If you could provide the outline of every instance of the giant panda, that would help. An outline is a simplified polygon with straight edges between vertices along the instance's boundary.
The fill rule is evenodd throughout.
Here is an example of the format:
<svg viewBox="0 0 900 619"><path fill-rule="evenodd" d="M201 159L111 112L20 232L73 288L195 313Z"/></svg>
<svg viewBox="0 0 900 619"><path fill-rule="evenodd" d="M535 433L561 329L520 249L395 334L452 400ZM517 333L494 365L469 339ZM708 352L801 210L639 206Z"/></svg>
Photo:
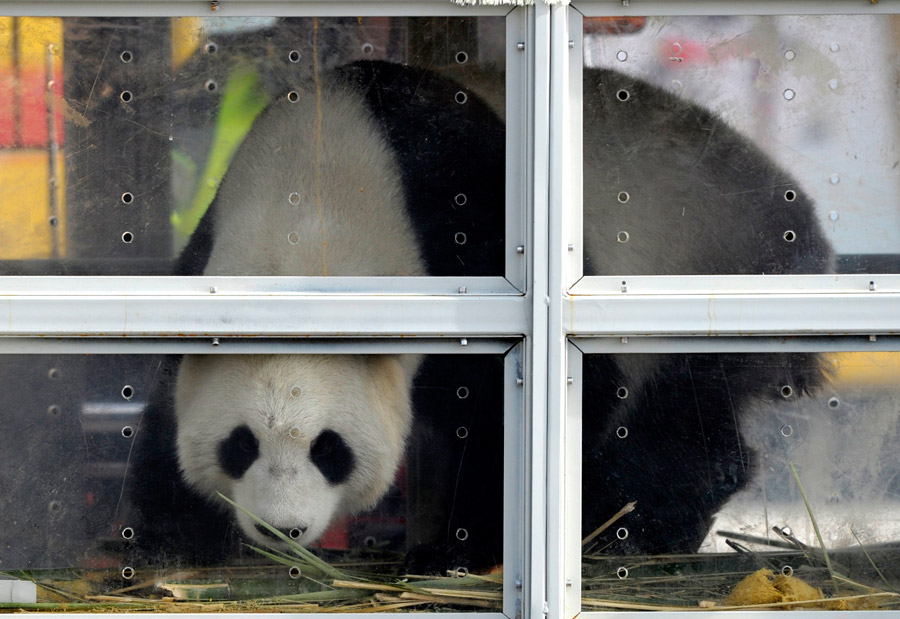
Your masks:
<svg viewBox="0 0 900 619"><path fill-rule="evenodd" d="M213 202L173 269L177 275L502 275L504 260L504 123L473 93L434 72L380 62L359 62L329 72L271 104L258 119L232 161ZM220 491L303 544L312 544L338 516L372 506L388 488L406 447L417 439L411 424L445 423L439 410L412 410L410 386L430 372L417 356L245 355L192 355L161 362L159 388L146 409L137 437L131 486L136 513L134 547L145 560L184 563L215 563L230 557L241 538L260 545L280 543L217 497ZM811 205L797 184L753 145L711 113L641 81L610 70L586 68L584 105L585 213L585 274L791 273L828 271L832 257ZM586 533L630 499L639 502L630 543L614 549L623 552L696 550L713 512L745 483L753 464L735 425L740 410L778 384L793 384L798 394L822 382L821 361L816 355L782 355L732 358L737 369L726 373L716 355L607 356L585 365L583 523ZM499 501L503 466L485 460L503 453L499 443L490 455L471 454L426 490L454 496L445 511L427 515L441 525L463 512L480 519L480 538L460 541L445 534L422 540L407 568L415 572L486 564L502 560L500 503L486 510L484 490L457 485L463 465L479 473ZM631 442L616 442L614 430L623 424L631 427ZM502 402L501 387L490 387L485 401ZM616 233L628 229L630 245L617 244ZM614 395L622 384L630 385L630 400ZM628 208L615 200L622 190L630 193ZM644 478L647 462L658 468L652 479ZM785 187L795 193L785 205ZM453 198L465 194L465 207Z"/></svg>
<svg viewBox="0 0 900 619"><path fill-rule="evenodd" d="M324 74L277 99L262 112L235 155L211 205L173 267L174 275L331 276L503 275L505 127L490 107L457 83L432 72L381 62L359 62ZM192 355L164 359L157 386L140 423L128 486L136 514L129 521L133 562L208 564L228 559L242 540L258 545L280 545L272 533L220 499L219 492L303 544L313 544L334 519L372 506L389 490L413 425L410 397L411 382L422 364L421 356L411 355ZM424 362L424 378L445 372L447 362L430 358ZM502 368L498 361L487 372L496 375Z"/></svg>

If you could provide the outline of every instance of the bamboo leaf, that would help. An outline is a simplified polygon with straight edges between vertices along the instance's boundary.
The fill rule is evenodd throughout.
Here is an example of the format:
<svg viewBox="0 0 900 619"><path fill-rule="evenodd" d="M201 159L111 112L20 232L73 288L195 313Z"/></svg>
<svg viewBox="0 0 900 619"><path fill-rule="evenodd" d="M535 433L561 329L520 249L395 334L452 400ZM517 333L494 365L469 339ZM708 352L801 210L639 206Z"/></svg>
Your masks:
<svg viewBox="0 0 900 619"><path fill-rule="evenodd" d="M221 493L217 493L219 497L248 516L255 522L274 534L278 538L285 542L292 551L309 564L318 569L330 577L337 579L346 579L349 577L338 569L334 568L307 549L298 544L289 537L254 514Z"/></svg>
<svg viewBox="0 0 900 619"><path fill-rule="evenodd" d="M810 505L798 474L794 466L793 462L789 462L790 469L796 482L821 548L825 563L829 573L832 577L833 584L837 593L838 590L837 580L835 577L835 573L830 560L825 543Z"/></svg>

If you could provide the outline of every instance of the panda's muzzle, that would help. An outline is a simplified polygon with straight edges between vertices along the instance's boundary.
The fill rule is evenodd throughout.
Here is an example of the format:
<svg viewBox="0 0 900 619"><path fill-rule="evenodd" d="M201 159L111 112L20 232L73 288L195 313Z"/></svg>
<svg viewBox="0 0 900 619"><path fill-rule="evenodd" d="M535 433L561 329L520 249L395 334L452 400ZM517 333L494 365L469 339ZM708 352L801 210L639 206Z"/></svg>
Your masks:
<svg viewBox="0 0 900 619"><path fill-rule="evenodd" d="M293 540L299 540L307 530L306 525L302 525L291 528L275 528L281 533ZM256 524L255 529L265 536L277 540L281 539L272 531L260 524Z"/></svg>

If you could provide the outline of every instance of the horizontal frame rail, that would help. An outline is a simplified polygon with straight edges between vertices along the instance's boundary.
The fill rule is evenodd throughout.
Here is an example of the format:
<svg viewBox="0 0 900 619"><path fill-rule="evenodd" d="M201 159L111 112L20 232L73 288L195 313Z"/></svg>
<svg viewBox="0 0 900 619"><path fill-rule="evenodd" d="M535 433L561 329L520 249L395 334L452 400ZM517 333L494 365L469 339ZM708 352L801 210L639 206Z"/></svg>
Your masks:
<svg viewBox="0 0 900 619"><path fill-rule="evenodd" d="M248 296L224 294L189 295L109 294L100 295L8 295L0 299L0 336L99 337L145 337L152 336L202 337L254 336L289 337L521 337L529 330L527 301L521 296L466 295L450 296L407 296L352 294L334 295L281 294Z"/></svg>

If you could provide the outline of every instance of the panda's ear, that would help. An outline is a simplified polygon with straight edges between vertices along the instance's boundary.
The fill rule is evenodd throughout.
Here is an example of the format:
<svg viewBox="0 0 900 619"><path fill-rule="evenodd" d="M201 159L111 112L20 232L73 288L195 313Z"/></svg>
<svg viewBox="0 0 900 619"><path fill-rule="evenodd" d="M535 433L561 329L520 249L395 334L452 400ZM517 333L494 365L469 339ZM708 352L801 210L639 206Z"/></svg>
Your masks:
<svg viewBox="0 0 900 619"><path fill-rule="evenodd" d="M401 367L407 379L409 385L411 385L413 379L417 373L421 365L423 359L422 355L412 354L405 354L403 355L396 355L392 356Z"/></svg>
<svg viewBox="0 0 900 619"><path fill-rule="evenodd" d="M417 373L423 359L422 355L408 354L400 355L372 355L368 357L370 364L370 370L377 385L384 388L385 393L390 392L395 393L390 397L398 397L404 400L408 399L409 392L413 379Z"/></svg>
<svg viewBox="0 0 900 619"><path fill-rule="evenodd" d="M373 378L377 396L382 405L378 407L392 448L398 454L403 451L405 441L411 422L410 390L413 378L421 362L421 355L373 355L369 357L371 374Z"/></svg>

